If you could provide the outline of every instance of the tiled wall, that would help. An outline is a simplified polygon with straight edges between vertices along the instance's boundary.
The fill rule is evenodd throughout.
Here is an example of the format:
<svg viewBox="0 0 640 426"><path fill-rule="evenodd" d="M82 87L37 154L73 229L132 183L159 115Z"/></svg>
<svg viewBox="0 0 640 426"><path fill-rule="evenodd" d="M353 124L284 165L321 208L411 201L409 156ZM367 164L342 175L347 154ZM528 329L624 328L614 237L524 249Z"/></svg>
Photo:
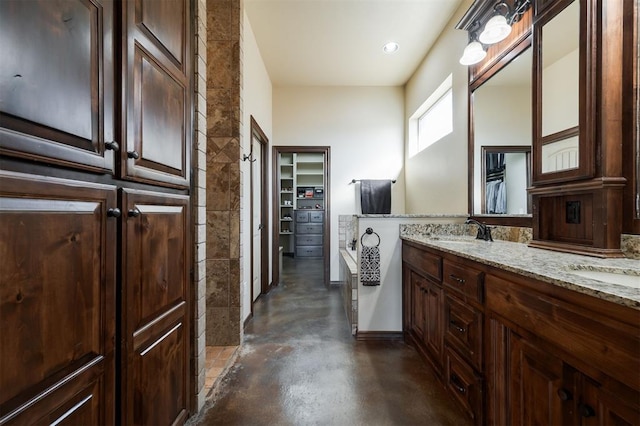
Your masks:
<svg viewBox="0 0 640 426"><path fill-rule="evenodd" d="M213 346L239 345L240 341L240 273L240 140L241 118L240 72L241 0L207 0L207 95L206 100L207 116L206 189L206 344Z"/></svg>
<svg viewBox="0 0 640 426"><path fill-rule="evenodd" d="M195 171L194 222L196 228L195 237L195 254L193 299L195 302L193 311L194 329L193 352L195 369L194 392L195 411L201 409L205 401L205 393L204 388L206 372L205 368L206 356L205 346L206 312L206 150L207 115L206 104L207 49L206 44L207 25L206 12L206 0L198 0L194 3L196 8L195 15L195 116L194 167Z"/></svg>

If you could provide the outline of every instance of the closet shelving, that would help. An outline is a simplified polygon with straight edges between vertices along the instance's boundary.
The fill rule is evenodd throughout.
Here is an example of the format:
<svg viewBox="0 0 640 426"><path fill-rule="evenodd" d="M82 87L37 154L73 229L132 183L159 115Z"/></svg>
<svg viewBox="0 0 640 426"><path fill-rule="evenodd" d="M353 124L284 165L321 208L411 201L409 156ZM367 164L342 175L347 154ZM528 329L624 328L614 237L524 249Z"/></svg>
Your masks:
<svg viewBox="0 0 640 426"><path fill-rule="evenodd" d="M295 223L294 219L296 210L309 211L323 211L325 203L324 194L324 153L280 153L278 161L279 175L279 229L280 241L279 245L283 247L283 254L293 255L295 251Z"/></svg>

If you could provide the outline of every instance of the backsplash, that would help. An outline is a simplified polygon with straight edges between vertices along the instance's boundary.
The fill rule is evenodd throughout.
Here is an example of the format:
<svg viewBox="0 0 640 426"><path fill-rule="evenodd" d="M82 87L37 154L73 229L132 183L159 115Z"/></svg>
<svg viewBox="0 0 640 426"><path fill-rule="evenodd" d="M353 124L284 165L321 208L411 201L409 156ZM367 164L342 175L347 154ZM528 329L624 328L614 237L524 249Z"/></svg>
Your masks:
<svg viewBox="0 0 640 426"><path fill-rule="evenodd" d="M621 248L626 258L636 259L640 260L640 235L622 234L621 239Z"/></svg>
<svg viewBox="0 0 640 426"><path fill-rule="evenodd" d="M474 225L456 224L409 224L407 225L401 225L401 235L420 235L422 236L431 235L475 236L478 228ZM491 230L493 239L513 242L526 243L530 242L532 235L531 228L500 226L491 226Z"/></svg>

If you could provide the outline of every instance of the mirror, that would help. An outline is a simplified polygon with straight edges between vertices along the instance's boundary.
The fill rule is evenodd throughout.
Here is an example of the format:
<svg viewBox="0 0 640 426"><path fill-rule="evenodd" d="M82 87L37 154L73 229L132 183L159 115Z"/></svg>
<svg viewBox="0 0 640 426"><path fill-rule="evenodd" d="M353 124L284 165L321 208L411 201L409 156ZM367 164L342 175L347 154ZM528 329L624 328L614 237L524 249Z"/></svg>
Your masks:
<svg viewBox="0 0 640 426"><path fill-rule="evenodd" d="M474 162L473 191L473 215L528 215L531 211L527 189L531 179L532 109L532 48L528 48L472 92L472 138Z"/></svg>
<svg viewBox="0 0 640 426"><path fill-rule="evenodd" d="M580 1L574 1L543 26L541 33L541 95L541 174L550 173L579 168L579 151L580 73L579 47L580 37Z"/></svg>

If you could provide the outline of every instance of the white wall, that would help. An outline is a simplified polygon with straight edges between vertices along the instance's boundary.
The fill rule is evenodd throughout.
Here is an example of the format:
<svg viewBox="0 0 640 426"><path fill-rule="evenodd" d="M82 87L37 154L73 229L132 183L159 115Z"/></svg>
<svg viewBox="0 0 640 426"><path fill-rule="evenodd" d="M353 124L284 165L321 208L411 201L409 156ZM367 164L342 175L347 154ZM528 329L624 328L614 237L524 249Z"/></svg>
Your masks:
<svg viewBox="0 0 640 426"><path fill-rule="evenodd" d="M399 87L273 87L273 113L274 145L287 146L329 146L331 158L330 185L331 232L330 263L330 281L339 281L338 214L360 214L356 202L356 185L349 184L352 179L397 179L392 195L392 213L404 213L404 181L402 177L404 134L404 118L403 89Z"/></svg>
<svg viewBox="0 0 640 426"><path fill-rule="evenodd" d="M270 157L273 142L272 133L273 126L272 113L272 84L257 46L254 34L245 12L243 18L242 61L242 108L241 152L247 155L250 151L251 135L250 119L252 115L269 140L269 145L265 153L269 156L268 164L271 164ZM250 223L250 168L253 163L244 160L240 165L241 169L241 228L240 233L241 243L241 293L242 321L246 320L251 311L251 291L250 287L251 277L250 253L251 233L248 228ZM269 169L268 173L269 181L265 182L267 189L271 187L271 173ZM271 269L268 275L269 282L271 280ZM266 254L271 258L271 250ZM270 240L268 247L272 246ZM267 229L272 229L270 224ZM268 214L269 220L272 214ZM271 259L268 266L271 267ZM267 203L271 200L269 196Z"/></svg>
<svg viewBox="0 0 640 426"><path fill-rule="evenodd" d="M402 242L400 238L400 224L438 224L463 223L467 216L457 217L433 217L429 218L411 217L401 217L383 218L363 217L358 219L357 229L358 239L357 248L358 252L356 258L360 258L362 245L361 237L367 228L371 227L380 237L380 262L381 284L377 286L362 286L359 272L358 277L358 332L402 332ZM364 244L372 245L378 242L375 235L371 234L362 239Z"/></svg>
<svg viewBox="0 0 640 426"><path fill-rule="evenodd" d="M468 213L467 174L467 97L468 74L467 67L460 65L458 61L468 41L466 31L456 30L455 26L461 17L471 5L472 0L465 0L448 23L438 39L405 87L405 104L406 116L410 117L445 79L451 73L453 78L453 132L416 155L409 158L409 148L405 149L406 155L405 173L406 187L406 213L449 213L464 214Z"/></svg>

